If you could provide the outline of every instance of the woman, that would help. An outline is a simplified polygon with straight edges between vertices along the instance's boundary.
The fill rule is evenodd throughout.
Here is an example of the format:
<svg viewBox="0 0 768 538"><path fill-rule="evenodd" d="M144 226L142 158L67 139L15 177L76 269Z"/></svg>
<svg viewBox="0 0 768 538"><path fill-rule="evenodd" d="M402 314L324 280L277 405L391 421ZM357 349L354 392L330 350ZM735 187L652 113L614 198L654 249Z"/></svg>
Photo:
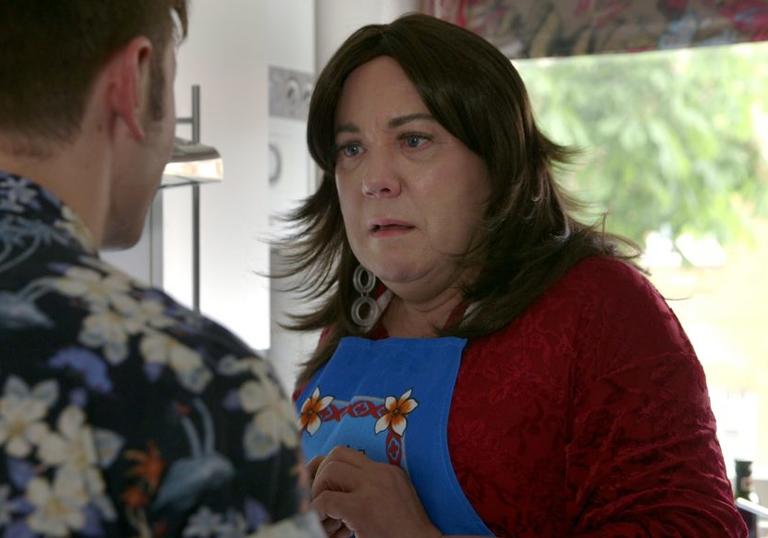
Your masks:
<svg viewBox="0 0 768 538"><path fill-rule="evenodd" d="M523 84L510 62L499 51L470 32L423 15L409 15L388 24L362 27L341 46L319 77L310 107L308 134L310 152L324 173L319 189L293 216L300 229L292 241L292 270L308 272L304 292L318 300L314 312L296 319L299 330L324 329L320 344L300 375L296 396L305 453L311 460L313 504L323 517L328 536L425 537L449 535L548 536L742 536L745 530L733 505L700 364L680 325L661 297L621 252L632 245L575 220L569 213L572 205L553 180L552 169L570 154L538 131Z"/></svg>

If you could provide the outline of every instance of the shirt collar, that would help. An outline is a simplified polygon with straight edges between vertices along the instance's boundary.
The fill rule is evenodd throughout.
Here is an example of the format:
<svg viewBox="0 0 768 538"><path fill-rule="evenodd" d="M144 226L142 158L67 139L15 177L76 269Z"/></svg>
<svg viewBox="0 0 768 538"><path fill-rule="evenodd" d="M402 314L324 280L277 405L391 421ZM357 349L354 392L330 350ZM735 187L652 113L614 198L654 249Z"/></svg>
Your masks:
<svg viewBox="0 0 768 538"><path fill-rule="evenodd" d="M52 193L29 179L0 170L0 219L12 217L42 222L70 236L82 249L91 254L96 254L97 250L91 234L80 217Z"/></svg>

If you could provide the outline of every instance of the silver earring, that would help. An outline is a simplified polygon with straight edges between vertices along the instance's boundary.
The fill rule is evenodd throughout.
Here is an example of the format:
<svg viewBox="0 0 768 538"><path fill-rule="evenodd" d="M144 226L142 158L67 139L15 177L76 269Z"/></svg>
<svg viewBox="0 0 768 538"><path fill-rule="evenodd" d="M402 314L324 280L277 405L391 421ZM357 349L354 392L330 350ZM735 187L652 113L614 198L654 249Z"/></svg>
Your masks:
<svg viewBox="0 0 768 538"><path fill-rule="evenodd" d="M352 303L351 314L352 320L357 324L367 330L373 325L378 317L379 311L378 303L368 295L374 289L376 282L376 278L373 273L361 265L358 265L353 274L353 283L354 289L361 295Z"/></svg>

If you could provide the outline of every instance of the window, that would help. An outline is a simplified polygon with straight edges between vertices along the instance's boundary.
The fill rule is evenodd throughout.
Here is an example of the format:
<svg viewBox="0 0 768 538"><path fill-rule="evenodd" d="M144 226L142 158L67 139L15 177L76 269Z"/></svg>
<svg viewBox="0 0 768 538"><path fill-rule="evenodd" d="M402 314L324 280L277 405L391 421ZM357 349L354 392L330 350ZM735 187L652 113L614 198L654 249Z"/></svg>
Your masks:
<svg viewBox="0 0 768 538"><path fill-rule="evenodd" d="M768 90L768 44L741 45L623 55L605 55L556 59L514 61L528 87L536 114L544 131L557 142L582 148L578 162L561 172L561 180L571 193L592 204L592 221L601 212L607 212L607 229L630 237L645 247L643 265L650 269L653 282L669 302L687 332L706 371L713 409L718 420L719 435L730 476L735 458L755 460L754 476L768 479Z"/></svg>

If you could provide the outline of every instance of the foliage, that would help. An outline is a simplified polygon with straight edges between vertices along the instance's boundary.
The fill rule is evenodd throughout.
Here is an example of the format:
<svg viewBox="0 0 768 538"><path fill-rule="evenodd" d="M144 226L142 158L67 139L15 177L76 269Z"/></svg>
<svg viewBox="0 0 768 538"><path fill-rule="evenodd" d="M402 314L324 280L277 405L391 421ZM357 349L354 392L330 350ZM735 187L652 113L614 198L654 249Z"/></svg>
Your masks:
<svg viewBox="0 0 768 538"><path fill-rule="evenodd" d="M749 237L748 223L753 215L768 213L768 176L765 159L768 154L768 47L765 43L689 50L515 62L529 90L536 115L544 131L556 141L583 149L576 173L564 178L566 187L600 211L608 212L607 228L641 242L649 231L666 229L674 239L684 232L699 236L712 234L723 243Z"/></svg>

